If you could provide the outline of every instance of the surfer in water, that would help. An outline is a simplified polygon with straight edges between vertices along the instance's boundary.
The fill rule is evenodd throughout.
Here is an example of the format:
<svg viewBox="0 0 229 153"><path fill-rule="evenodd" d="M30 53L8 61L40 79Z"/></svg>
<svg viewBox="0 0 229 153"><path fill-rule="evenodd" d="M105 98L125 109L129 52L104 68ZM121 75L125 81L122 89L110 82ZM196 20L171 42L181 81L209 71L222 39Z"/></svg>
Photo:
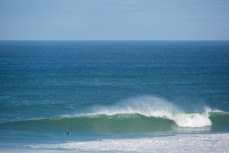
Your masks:
<svg viewBox="0 0 229 153"><path fill-rule="evenodd" d="M72 134L68 131L67 133L66 131L66 135L70 135Z"/></svg>
<svg viewBox="0 0 229 153"><path fill-rule="evenodd" d="M97 141L101 141L103 139L99 138L98 137Z"/></svg>

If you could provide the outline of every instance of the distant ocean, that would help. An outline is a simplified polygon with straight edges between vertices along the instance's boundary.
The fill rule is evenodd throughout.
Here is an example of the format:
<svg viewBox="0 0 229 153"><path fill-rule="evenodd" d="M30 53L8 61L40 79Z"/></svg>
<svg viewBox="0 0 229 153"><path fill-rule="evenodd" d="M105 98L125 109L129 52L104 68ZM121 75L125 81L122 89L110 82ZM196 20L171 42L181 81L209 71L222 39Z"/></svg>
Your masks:
<svg viewBox="0 0 229 153"><path fill-rule="evenodd" d="M0 41L0 152L172 152L229 152L229 41Z"/></svg>

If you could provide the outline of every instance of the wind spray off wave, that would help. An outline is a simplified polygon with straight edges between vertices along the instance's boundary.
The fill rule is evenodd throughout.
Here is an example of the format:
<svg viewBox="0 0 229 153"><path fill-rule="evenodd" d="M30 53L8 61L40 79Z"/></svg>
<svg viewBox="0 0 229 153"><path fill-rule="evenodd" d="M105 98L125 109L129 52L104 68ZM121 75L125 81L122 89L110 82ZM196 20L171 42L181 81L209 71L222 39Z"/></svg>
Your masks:
<svg viewBox="0 0 229 153"><path fill-rule="evenodd" d="M90 114L103 114L107 115L124 114L140 114L147 117L154 117L165 118L171 120L175 122L177 126L182 127L189 127L193 128L198 127L204 127L211 126L212 124L211 120L209 118L209 113L212 110L206 109L203 112L195 113L188 114L182 110L179 109L171 103L165 99L152 96L141 96L139 97L131 98L124 101L119 102L112 106L106 107L100 106L93 108L93 113Z"/></svg>

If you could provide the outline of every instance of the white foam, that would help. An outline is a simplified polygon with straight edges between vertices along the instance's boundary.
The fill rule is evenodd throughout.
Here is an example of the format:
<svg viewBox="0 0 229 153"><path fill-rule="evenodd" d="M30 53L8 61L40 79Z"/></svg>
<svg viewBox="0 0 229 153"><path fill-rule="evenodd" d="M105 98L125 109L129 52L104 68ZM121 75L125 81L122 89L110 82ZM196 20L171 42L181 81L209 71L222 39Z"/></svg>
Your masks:
<svg viewBox="0 0 229 153"><path fill-rule="evenodd" d="M179 114L173 117L173 119L178 126L183 127L197 128L202 127L211 126L212 124L211 120L210 120L208 115L207 113L205 114L200 114L197 113L193 114Z"/></svg>
<svg viewBox="0 0 229 153"><path fill-rule="evenodd" d="M168 101L164 99L152 96L141 96L139 97L131 98L124 101L119 102L112 106L106 107L102 106L94 107L92 111L90 109L90 114L96 115L99 114L113 115L118 114L126 114L137 113L145 116L152 117L163 117L174 121L178 126L183 127L196 128L209 126L213 125L209 117L208 113L212 111L211 109L206 107L204 111L204 113L198 113L188 114L174 106L173 104Z"/></svg>
<svg viewBox="0 0 229 153"><path fill-rule="evenodd" d="M155 137L146 138L124 139L104 139L101 141L91 141L71 142L56 144L31 145L28 147L34 149L34 152L50 152L54 150L57 152L101 152L99 153L108 152L143 152L156 153L160 152L169 153L207 153L211 152L218 153L224 153L228 152L229 148L229 134L193 134L195 135L187 134L182 135L167 136Z"/></svg>

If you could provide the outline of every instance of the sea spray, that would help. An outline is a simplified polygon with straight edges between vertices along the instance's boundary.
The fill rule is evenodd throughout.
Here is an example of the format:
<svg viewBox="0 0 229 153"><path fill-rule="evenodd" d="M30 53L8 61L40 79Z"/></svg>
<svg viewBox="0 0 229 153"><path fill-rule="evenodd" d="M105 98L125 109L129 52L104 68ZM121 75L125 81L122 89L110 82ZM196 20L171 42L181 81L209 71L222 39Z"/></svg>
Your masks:
<svg viewBox="0 0 229 153"><path fill-rule="evenodd" d="M135 114L135 113L143 115L149 117L157 117L166 118L172 120L180 127L190 127L190 128L211 126L212 124L211 119L210 121L208 113L211 112L211 109L206 107L205 111L201 113L197 113L187 114L182 110L179 109L172 104L172 103L165 99L153 96L139 96L141 97L130 98L128 99L115 104L115 105L107 107L102 106L93 108L92 114L104 114L108 115L123 114Z"/></svg>
<svg viewBox="0 0 229 153"><path fill-rule="evenodd" d="M106 106L108 107L103 106L99 106L95 107L92 108L92 114L104 114L108 115L121 114L133 114L135 113L143 115L149 117L163 117L172 118L173 115L179 112L180 112L173 104L166 100L165 99L152 96L142 96L138 97L130 98L129 99L121 101L111 106Z"/></svg>

